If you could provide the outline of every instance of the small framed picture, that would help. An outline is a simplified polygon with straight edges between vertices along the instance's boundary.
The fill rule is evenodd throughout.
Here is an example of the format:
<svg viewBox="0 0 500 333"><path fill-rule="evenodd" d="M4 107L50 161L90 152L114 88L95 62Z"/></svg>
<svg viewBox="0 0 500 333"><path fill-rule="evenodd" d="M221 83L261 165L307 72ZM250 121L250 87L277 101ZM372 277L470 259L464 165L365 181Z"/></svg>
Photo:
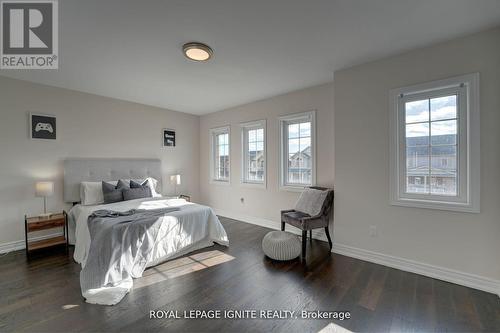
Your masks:
<svg viewBox="0 0 500 333"><path fill-rule="evenodd" d="M41 114L30 113L30 131L31 139L56 140L57 136L57 130L56 117L51 115L47 115Z"/></svg>
<svg viewBox="0 0 500 333"><path fill-rule="evenodd" d="M176 145L176 135L175 130L169 129L164 129L162 130L163 136L163 147L175 147Z"/></svg>

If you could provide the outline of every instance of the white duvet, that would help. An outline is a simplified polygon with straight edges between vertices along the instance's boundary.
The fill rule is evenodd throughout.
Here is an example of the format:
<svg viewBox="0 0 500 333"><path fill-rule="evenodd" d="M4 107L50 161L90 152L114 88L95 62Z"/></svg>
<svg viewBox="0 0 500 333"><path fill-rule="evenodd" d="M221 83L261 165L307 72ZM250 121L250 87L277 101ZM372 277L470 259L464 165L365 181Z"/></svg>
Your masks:
<svg viewBox="0 0 500 333"><path fill-rule="evenodd" d="M74 259L84 267L88 256L91 241L87 221L89 215L94 211L103 209L123 212L132 209L142 209L149 210L170 207L179 207L180 210L168 213L169 219L161 225L155 245L147 266L150 267L198 249L210 246L215 242L227 246L229 243L227 235L218 218L210 207L200 205L188 202L183 199L147 198L107 204L90 206L76 205L69 212L70 223L74 223L75 233L75 244Z"/></svg>

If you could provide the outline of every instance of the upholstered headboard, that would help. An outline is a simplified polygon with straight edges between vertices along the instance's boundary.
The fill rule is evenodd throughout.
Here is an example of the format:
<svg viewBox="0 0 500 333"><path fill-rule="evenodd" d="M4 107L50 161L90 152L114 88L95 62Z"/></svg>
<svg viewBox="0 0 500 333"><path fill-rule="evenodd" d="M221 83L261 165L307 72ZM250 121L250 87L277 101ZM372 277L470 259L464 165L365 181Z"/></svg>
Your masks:
<svg viewBox="0 0 500 333"><path fill-rule="evenodd" d="M158 190L161 191L162 174L161 171L161 161L158 159L141 159L119 158L72 158L64 160L64 201L70 203L80 202L80 183L84 181L111 181L121 179L143 179L148 177L152 177L159 181Z"/></svg>

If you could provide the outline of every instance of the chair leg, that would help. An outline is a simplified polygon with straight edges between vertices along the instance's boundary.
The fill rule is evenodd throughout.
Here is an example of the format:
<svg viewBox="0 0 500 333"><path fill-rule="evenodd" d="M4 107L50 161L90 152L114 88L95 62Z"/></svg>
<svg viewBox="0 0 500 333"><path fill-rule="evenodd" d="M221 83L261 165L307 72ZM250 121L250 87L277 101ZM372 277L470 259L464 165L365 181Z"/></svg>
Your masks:
<svg viewBox="0 0 500 333"><path fill-rule="evenodd" d="M309 239L311 243L312 241L312 230L313 229L309 230L309 238L311 239Z"/></svg>
<svg viewBox="0 0 500 333"><path fill-rule="evenodd" d="M307 230L303 230L302 233L302 259L305 260L306 256L306 246L307 234Z"/></svg>
<svg viewBox="0 0 500 333"><path fill-rule="evenodd" d="M330 249L331 251L332 247L332 242L329 231L328 226L325 227L325 232L327 237Z"/></svg>
<svg viewBox="0 0 500 333"><path fill-rule="evenodd" d="M285 222L282 221L281 224L281 231L285 231Z"/></svg>

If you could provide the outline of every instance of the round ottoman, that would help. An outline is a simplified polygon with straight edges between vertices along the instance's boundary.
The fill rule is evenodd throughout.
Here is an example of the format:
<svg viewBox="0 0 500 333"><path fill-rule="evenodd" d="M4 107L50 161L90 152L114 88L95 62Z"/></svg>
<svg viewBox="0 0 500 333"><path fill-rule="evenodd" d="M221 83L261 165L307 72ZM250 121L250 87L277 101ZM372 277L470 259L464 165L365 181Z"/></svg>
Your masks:
<svg viewBox="0 0 500 333"><path fill-rule="evenodd" d="M298 238L298 237L291 233L282 231L272 231L265 235L262 241L262 247L263 251L268 257L272 259L285 261L295 259L300 255L301 251L301 243Z"/></svg>

